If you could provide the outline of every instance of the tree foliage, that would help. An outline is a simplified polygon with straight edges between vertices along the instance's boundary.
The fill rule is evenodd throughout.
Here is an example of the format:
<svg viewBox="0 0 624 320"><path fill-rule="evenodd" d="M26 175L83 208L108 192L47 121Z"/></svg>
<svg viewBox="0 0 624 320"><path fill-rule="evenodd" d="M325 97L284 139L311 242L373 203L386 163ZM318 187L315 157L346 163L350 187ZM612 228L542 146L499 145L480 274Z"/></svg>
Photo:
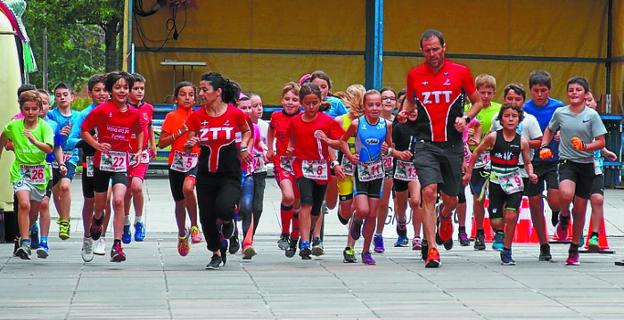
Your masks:
<svg viewBox="0 0 624 320"><path fill-rule="evenodd" d="M30 0L23 18L31 39L31 43L39 69L36 73L30 75L30 81L39 87L43 87L43 44L44 34L47 29L48 47L48 79L47 84L49 89L61 81L71 83L77 91L92 74L105 72L121 68L122 45L123 13L124 0L100 0L96 1L88 0Z"/></svg>

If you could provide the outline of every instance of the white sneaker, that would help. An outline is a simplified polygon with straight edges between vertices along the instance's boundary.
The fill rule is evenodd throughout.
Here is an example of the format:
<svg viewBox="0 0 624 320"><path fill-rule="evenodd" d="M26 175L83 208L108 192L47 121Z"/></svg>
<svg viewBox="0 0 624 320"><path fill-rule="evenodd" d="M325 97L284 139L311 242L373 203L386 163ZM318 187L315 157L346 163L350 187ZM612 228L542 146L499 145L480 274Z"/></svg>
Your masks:
<svg viewBox="0 0 624 320"><path fill-rule="evenodd" d="M94 257L93 246L93 240L90 238L84 238L83 240L83 244L81 254L82 258L84 262L88 262L92 261Z"/></svg>
<svg viewBox="0 0 624 320"><path fill-rule="evenodd" d="M97 241L95 241L93 252L94 254L99 255L105 255L106 252L104 251L106 250L105 239L104 237L100 237Z"/></svg>

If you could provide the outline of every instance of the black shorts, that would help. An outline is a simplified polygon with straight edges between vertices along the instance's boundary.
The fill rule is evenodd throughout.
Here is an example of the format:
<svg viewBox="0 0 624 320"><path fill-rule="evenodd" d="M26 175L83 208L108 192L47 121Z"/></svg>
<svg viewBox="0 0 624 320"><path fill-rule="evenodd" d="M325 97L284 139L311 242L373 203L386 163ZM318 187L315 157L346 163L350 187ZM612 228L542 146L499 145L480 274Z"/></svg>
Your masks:
<svg viewBox="0 0 624 320"><path fill-rule="evenodd" d="M86 166L83 166L83 172L81 180L83 197L86 198L94 198L95 186L94 177L91 177L87 176L87 170Z"/></svg>
<svg viewBox="0 0 624 320"><path fill-rule="evenodd" d="M461 180L461 176L464 152L464 148L461 142L456 144L450 143L432 143L420 141L414 145L414 164L417 170L420 183L423 188L431 184L441 184L439 187L441 191L450 196L457 196L462 185Z"/></svg>
<svg viewBox="0 0 624 320"><path fill-rule="evenodd" d="M466 203L465 188L462 184L460 187L460 190L458 194L458 203L461 204Z"/></svg>
<svg viewBox="0 0 624 320"><path fill-rule="evenodd" d="M558 174L558 163L554 162L548 163L539 162L533 164L534 172L538 177L538 181L536 185L531 183L527 185L525 183L525 187L524 194L530 197L535 196L542 195L544 191L544 184L546 184L546 189L553 189L558 190L558 185L559 181Z"/></svg>
<svg viewBox="0 0 624 320"><path fill-rule="evenodd" d="M490 174L490 170L483 167L481 168L475 168L472 172L471 179L469 184L472 195L480 195Z"/></svg>
<svg viewBox="0 0 624 320"><path fill-rule="evenodd" d="M567 160L562 160L559 166L559 181L570 180L576 184L575 191L575 196L585 199L589 199L593 184L595 179L594 164L592 163L580 163Z"/></svg>
<svg viewBox="0 0 624 320"><path fill-rule="evenodd" d="M46 188L45 197L49 197L47 198L50 199L52 194L52 181L48 181Z"/></svg>
<svg viewBox="0 0 624 320"><path fill-rule="evenodd" d="M67 174L63 175L60 172L59 168L54 166L52 166L52 187L56 186L58 182L60 182L61 179L66 178L72 181L75 174L75 170L76 166L70 163L66 163Z"/></svg>
<svg viewBox="0 0 624 320"><path fill-rule="evenodd" d="M184 200L183 187L185 179L190 176L195 178L197 174L197 167L195 167L187 172L181 172L169 169L168 172L169 182L171 193L175 202Z"/></svg>
<svg viewBox="0 0 624 320"><path fill-rule="evenodd" d="M604 176L605 175L601 174L595 176L592 185L590 194L593 195L593 194L597 194L604 195Z"/></svg>
<svg viewBox="0 0 624 320"><path fill-rule="evenodd" d="M112 180L112 185L118 184L122 184L127 187L128 183L128 176L126 172L116 172L118 173L113 172L101 171L97 168L94 168L94 192L99 193L107 192Z"/></svg>
<svg viewBox="0 0 624 320"><path fill-rule="evenodd" d="M302 177L297 179L297 184L300 193L301 199L300 198L301 205L311 205L312 207L311 216L320 216L322 204L325 197L325 193L327 188L327 184L320 184L313 180L306 178Z"/></svg>
<svg viewBox="0 0 624 320"><path fill-rule="evenodd" d="M519 209L522 201L523 192L518 192L510 194L506 194L498 183L489 183L489 205L488 210L490 219L502 219L505 210L513 210L519 213Z"/></svg>
<svg viewBox="0 0 624 320"><path fill-rule="evenodd" d="M385 178L377 179L365 182L360 181L357 170L355 170L354 175L354 180L355 184L354 189L354 196L362 195L366 195L370 198L380 198Z"/></svg>

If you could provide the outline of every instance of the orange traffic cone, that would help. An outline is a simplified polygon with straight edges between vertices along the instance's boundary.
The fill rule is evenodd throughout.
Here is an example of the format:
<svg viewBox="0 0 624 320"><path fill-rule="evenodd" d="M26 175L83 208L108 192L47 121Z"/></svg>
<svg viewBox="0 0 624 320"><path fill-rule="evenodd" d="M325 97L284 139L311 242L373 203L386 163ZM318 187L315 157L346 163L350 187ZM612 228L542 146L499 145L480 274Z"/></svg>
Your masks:
<svg viewBox="0 0 624 320"><path fill-rule="evenodd" d="M483 225L483 228L486 242L491 242L493 238L494 234L494 233L490 224L489 214L488 212L489 202L489 198L485 197L483 202L485 210ZM471 235L470 237L472 241L473 240L475 239L477 230L474 217L474 214L472 218Z"/></svg>
<svg viewBox="0 0 624 320"><path fill-rule="evenodd" d="M587 249L579 252L590 253L596 253L613 254L616 252L609 249L607 238L605 225L604 220L604 216L601 220L599 231L599 247L598 251L589 251L589 241L593 228L592 223L590 218L589 228L584 248Z"/></svg>
<svg viewBox="0 0 624 320"><path fill-rule="evenodd" d="M534 239L533 234L534 232L529 208L528 197L524 196L522 200L521 206L519 209L519 218L518 223L516 226L513 242L516 243L539 243L536 234Z"/></svg>

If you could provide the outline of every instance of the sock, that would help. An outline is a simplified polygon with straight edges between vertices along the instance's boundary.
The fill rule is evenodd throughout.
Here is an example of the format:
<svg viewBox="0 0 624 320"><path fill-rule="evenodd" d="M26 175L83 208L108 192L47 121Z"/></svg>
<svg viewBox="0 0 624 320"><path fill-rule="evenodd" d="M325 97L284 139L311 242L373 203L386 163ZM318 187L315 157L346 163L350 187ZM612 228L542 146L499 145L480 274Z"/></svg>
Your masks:
<svg viewBox="0 0 624 320"><path fill-rule="evenodd" d="M47 243L48 241L48 236L41 236L40 239L40 243Z"/></svg>
<svg viewBox="0 0 624 320"><path fill-rule="evenodd" d="M578 252L579 246L578 244L571 243L569 249L568 253L569 252Z"/></svg>
<svg viewBox="0 0 624 320"><path fill-rule="evenodd" d="M130 217L131 216L127 215L125 217L125 221L124 225L129 225L131 224Z"/></svg>
<svg viewBox="0 0 624 320"><path fill-rule="evenodd" d="M381 237L382 235L382 233L375 233L375 236Z"/></svg>
<svg viewBox="0 0 624 320"><path fill-rule="evenodd" d="M135 224L140 223L142 223L142 216L135 216Z"/></svg>
<svg viewBox="0 0 624 320"><path fill-rule="evenodd" d="M282 222L281 227L282 227L281 234L289 234L290 229L292 220L293 220L293 215L294 215L292 206L287 206L281 205L280 211L281 221Z"/></svg>
<svg viewBox="0 0 624 320"><path fill-rule="evenodd" d="M298 219L299 215L299 211L295 211L292 217L291 223L292 225L292 230L290 235L291 239L298 239L299 237L299 223Z"/></svg>
<svg viewBox="0 0 624 320"><path fill-rule="evenodd" d="M458 228L460 233L463 232L465 233L466 229L465 226L459 226L459 228Z"/></svg>
<svg viewBox="0 0 624 320"><path fill-rule="evenodd" d="M590 237L595 237L593 236L598 237L599 236L598 232L592 232Z"/></svg>
<svg viewBox="0 0 624 320"><path fill-rule="evenodd" d="M477 230L476 234L479 235L484 235L484 230L482 229L477 229Z"/></svg>

